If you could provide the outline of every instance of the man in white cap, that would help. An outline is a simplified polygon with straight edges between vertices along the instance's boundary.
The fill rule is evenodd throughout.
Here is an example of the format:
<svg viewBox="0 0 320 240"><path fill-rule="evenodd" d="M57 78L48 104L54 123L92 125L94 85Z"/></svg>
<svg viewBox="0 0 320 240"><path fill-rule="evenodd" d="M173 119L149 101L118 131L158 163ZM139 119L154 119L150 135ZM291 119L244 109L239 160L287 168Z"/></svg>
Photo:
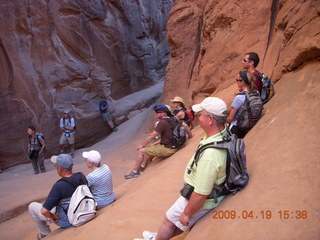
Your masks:
<svg viewBox="0 0 320 240"><path fill-rule="evenodd" d="M74 157L74 153L75 133L74 134L75 127L75 122L74 118L70 115L70 110L64 110L64 112L63 116L60 120L60 128L62 132L62 134L60 138L60 153L63 153L64 151L64 144L67 143L70 145L71 152L71 156Z"/></svg>
<svg viewBox="0 0 320 240"><path fill-rule="evenodd" d="M67 212L69 207L70 199L75 190L76 189L74 185L66 181L59 179L53 186L46 200L43 205L37 202L30 203L29 208L29 212L39 232L37 236L39 240L43 238L51 232L50 228L47 222L53 222L59 226L63 228L67 228L72 226L68 219ZM73 182L79 185L87 184L87 180L83 174L79 172L77 173L72 173L73 160L71 156L67 154L61 154L58 156L52 156L51 161L54 165L59 176L63 178L69 178Z"/></svg>
<svg viewBox="0 0 320 240"><path fill-rule="evenodd" d="M203 216L219 205L225 196L219 196L216 200L210 197L215 185L220 185L225 181L226 175L226 167L227 151L222 149L208 148L200 157L197 164L193 164L194 155L187 165L184 176L184 188L180 190L181 195L166 213L164 221L160 227L158 233L146 231L142 233L143 239L154 240L162 240L169 239L183 232L187 231ZM200 127L204 130L205 134L204 138L200 142L199 147L205 144L218 141L222 141L224 137L227 133L225 128L225 124L227 116L227 107L224 101L215 97L208 97L199 104L193 105L192 109L198 116Z"/></svg>
<svg viewBox="0 0 320 240"><path fill-rule="evenodd" d="M113 188L112 178L112 174L110 168L105 164L101 166L101 156L99 152L95 150L92 150L88 152L83 152L82 155L85 159L86 164L88 168L92 169L92 172L87 175L88 185L97 203L97 209L100 209L110 204L115 201L115 194Z"/></svg>

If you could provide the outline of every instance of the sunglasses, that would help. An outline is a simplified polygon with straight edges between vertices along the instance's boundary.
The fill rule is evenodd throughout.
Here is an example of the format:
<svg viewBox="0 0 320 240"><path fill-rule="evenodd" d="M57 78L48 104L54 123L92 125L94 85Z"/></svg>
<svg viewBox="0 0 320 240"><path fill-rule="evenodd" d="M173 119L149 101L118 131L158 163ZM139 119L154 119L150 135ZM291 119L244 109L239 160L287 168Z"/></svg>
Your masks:
<svg viewBox="0 0 320 240"><path fill-rule="evenodd" d="M244 81L242 79L238 79L237 77L236 81L239 82Z"/></svg>
<svg viewBox="0 0 320 240"><path fill-rule="evenodd" d="M251 62L253 60L247 59L243 59L243 62Z"/></svg>

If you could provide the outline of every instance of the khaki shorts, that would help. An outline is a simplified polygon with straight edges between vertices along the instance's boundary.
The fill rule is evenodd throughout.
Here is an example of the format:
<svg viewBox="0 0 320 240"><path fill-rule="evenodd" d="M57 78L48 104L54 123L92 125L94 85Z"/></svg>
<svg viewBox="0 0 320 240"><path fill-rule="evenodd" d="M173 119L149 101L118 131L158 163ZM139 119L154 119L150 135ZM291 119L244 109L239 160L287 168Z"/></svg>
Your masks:
<svg viewBox="0 0 320 240"><path fill-rule="evenodd" d="M112 119L112 118L109 112L105 113L101 113L101 115L103 119L103 121L113 120Z"/></svg>
<svg viewBox="0 0 320 240"><path fill-rule="evenodd" d="M188 226L184 226L180 221L180 217L188 203L187 199L181 196L176 200L176 201L170 208L166 213L166 215L167 219L171 222L178 228L184 232L188 231L199 219L209 212L213 210L211 209L206 209L200 208L191 218Z"/></svg>
<svg viewBox="0 0 320 240"><path fill-rule="evenodd" d="M66 143L73 144L75 143L75 139L74 134L75 133L69 134L62 133L60 140L60 145L62 145Z"/></svg>
<svg viewBox="0 0 320 240"><path fill-rule="evenodd" d="M150 156L161 158L168 157L174 154L177 150L178 149L172 149L168 148L163 145L159 144L157 144L157 145L145 147L144 149L144 153Z"/></svg>

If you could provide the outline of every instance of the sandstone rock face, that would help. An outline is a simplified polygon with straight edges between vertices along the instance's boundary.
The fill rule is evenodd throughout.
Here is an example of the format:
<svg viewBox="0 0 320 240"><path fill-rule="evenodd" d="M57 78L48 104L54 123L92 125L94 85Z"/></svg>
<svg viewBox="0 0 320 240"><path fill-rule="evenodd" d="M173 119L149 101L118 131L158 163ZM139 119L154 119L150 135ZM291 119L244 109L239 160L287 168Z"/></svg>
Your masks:
<svg viewBox="0 0 320 240"><path fill-rule="evenodd" d="M169 55L169 48L166 41L166 25L168 14L173 4L171 0L130 1L118 0L70 1L66 0L46 1L7 1L1 0L0 9L0 52L1 90L0 94L1 130L4 137L0 140L1 167L5 168L23 162L27 160L26 149L26 129L28 125L32 124L45 135L49 155L57 151L60 132L58 125L61 112L66 108L70 109L77 122L76 146L80 147L91 144L106 135L110 130L104 124L99 115L97 105L99 95L104 94L109 96L115 106L118 99L162 81ZM138 105L142 108L146 106L150 101ZM159 96L158 92L148 100ZM137 109L128 109L123 114Z"/></svg>
<svg viewBox="0 0 320 240"><path fill-rule="evenodd" d="M298 1L292 0L280 1L276 0L270 1L248 0L241 1L231 0L224 1L210 0L187 1L177 0L169 15L167 39L171 49L171 55L167 70L164 99L166 101L177 95L183 97L189 105L212 94L217 95L221 92L230 92L230 98L225 100L229 101L233 98L232 94L236 88L234 79L242 67L241 62L246 52L253 51L260 55L260 63L258 69L272 78L275 82L281 79L283 75L294 70L298 70L303 65L319 60L320 54L320 19L319 15L320 9L320 2L315 0Z"/></svg>

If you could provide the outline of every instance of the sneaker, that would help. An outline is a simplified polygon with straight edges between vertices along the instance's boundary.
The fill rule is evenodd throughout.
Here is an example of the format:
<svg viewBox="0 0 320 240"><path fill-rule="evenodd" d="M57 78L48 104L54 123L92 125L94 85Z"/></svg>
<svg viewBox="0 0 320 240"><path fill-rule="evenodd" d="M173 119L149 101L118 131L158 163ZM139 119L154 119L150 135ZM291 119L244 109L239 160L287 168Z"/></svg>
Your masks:
<svg viewBox="0 0 320 240"><path fill-rule="evenodd" d="M47 236L40 233L37 234L37 239L40 240L46 237Z"/></svg>
<svg viewBox="0 0 320 240"><path fill-rule="evenodd" d="M140 175L140 173L138 172L131 171L129 174L124 176L126 178L124 179L129 179L139 177Z"/></svg>
<svg viewBox="0 0 320 240"><path fill-rule="evenodd" d="M146 167L140 166L139 171L142 172L146 169Z"/></svg>
<svg viewBox="0 0 320 240"><path fill-rule="evenodd" d="M144 231L142 234L144 240L155 240L157 234L156 232Z"/></svg>

